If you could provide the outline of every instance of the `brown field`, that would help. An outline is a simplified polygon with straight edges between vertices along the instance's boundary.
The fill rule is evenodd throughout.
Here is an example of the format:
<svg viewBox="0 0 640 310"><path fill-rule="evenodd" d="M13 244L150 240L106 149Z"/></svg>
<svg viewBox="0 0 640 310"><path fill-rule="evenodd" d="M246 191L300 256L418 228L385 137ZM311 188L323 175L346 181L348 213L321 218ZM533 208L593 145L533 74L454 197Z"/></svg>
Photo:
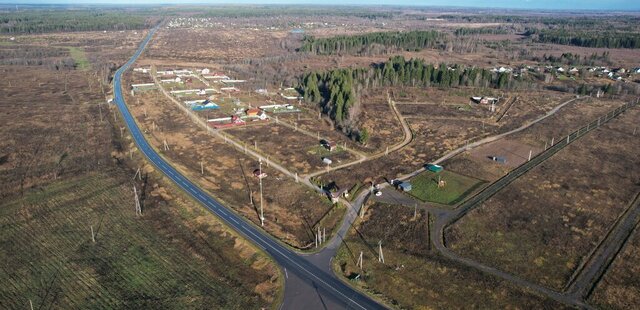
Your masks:
<svg viewBox="0 0 640 310"><path fill-rule="evenodd" d="M414 219L414 209L400 206L375 203L367 209L364 220L358 220L343 244L334 262L334 268L338 274L350 280L351 284L362 288L385 299L391 304L402 309L463 308L563 308L557 303L472 269L447 260L430 247L427 220L427 214L421 210ZM385 263L378 262L378 242L382 243ZM361 252L363 253L363 271L358 267L356 263ZM359 274L359 280L353 280Z"/></svg>
<svg viewBox="0 0 640 310"><path fill-rule="evenodd" d="M230 308L242 307L253 308L267 307L277 302L282 280L275 265L252 246L235 236L212 215L165 183L160 175L146 174L143 182L136 183L130 178L134 173L124 159L120 142L115 135L113 118L102 91L109 86L99 84L98 74L90 70L52 70L38 66L2 66L0 70L10 78L0 80L0 88L5 99L0 106L0 133L4 138L0 144L0 221L3 250L0 255L4 267L0 275L0 308L28 308L30 300L35 308L124 308L199 307L213 304ZM134 215L132 184L137 186L145 214L139 218ZM95 229L95 243L91 241L90 226Z"/></svg>
<svg viewBox="0 0 640 310"><path fill-rule="evenodd" d="M522 131L509 136L505 138L462 153L450 159L445 162L447 169L466 175L474 175L487 180L495 180L509 172L512 168L528 159L529 151L533 150L534 156L545 147L545 143L550 145L552 136L556 142L567 134L595 119L601 115L621 104L621 102L616 100L594 99L585 101L580 101L569 104L552 116ZM507 158L507 165L502 165L489 160L486 156L503 156Z"/></svg>
<svg viewBox="0 0 640 310"><path fill-rule="evenodd" d="M580 263L603 237L619 215L628 205L640 188L638 181L640 168L637 158L640 142L632 137L633 128L637 123L640 110L634 109L583 137L518 179L457 222L446 231L447 245L460 254L524 277L556 289L561 289ZM611 191L612 185L617 190Z"/></svg>
<svg viewBox="0 0 640 310"><path fill-rule="evenodd" d="M3 125L0 129L0 135L5 138L0 140L0 180L3 185L0 191L1 197L17 194L32 186L52 181L57 178L78 174L100 168L110 162L110 125L106 122L100 122L99 115L101 109L106 118L107 111L104 97L100 95L100 86L97 81L86 78L86 73L78 71L66 71L62 73L37 67L1 67L3 74L12 78L0 81L4 99L1 105L0 121Z"/></svg>
<svg viewBox="0 0 640 310"><path fill-rule="evenodd" d="M544 150L538 147L525 144L516 140L505 138L479 147L471 150L469 152L474 161L476 161L482 165L504 165L507 169L516 167L527 161L530 153L535 154L539 153ZM494 162L488 157L497 156L503 157L506 159L506 163L502 164Z"/></svg>
<svg viewBox="0 0 640 310"><path fill-rule="evenodd" d="M640 230L636 229L627 242L595 289L591 296L590 300L599 307L610 309L630 309L640 304L640 286L638 280L638 276L640 273Z"/></svg>
<svg viewBox="0 0 640 310"><path fill-rule="evenodd" d="M169 60L180 60L192 62L231 62L246 59L280 55L286 51L278 45L279 40L285 38L289 33L282 31L273 31L246 29L231 27L227 29L165 29L159 32L146 53L146 57Z"/></svg>
<svg viewBox="0 0 640 310"><path fill-rule="evenodd" d="M258 161L219 140L213 138L202 129L198 127L175 105L156 91L142 94L133 98L128 94L126 99L140 126L146 130L149 141L179 169L215 196L251 221L259 225L259 182L253 175L253 171L258 168ZM331 231L341 219L344 209L335 207L324 197L319 197L316 193L291 179L268 167L263 166L264 171L270 176L264 180L265 230L294 247L307 248L314 239L313 230L319 224ZM163 151L163 138L171 146L169 151ZM200 175L200 164L203 160L205 175ZM154 122L157 126L156 131L152 130ZM146 109L147 116L143 115Z"/></svg>
<svg viewBox="0 0 640 310"><path fill-rule="evenodd" d="M357 159L354 155L347 151L337 152L330 154L317 154L317 151L320 147L320 142L316 137L312 137L271 121L261 126L245 126L227 130L225 132L238 139L251 148L257 143L258 151L263 154L267 155L272 159L282 164L292 172L296 172L300 175L307 174L326 168L326 166L322 161L324 155L333 161L333 165L337 165L349 162Z"/></svg>

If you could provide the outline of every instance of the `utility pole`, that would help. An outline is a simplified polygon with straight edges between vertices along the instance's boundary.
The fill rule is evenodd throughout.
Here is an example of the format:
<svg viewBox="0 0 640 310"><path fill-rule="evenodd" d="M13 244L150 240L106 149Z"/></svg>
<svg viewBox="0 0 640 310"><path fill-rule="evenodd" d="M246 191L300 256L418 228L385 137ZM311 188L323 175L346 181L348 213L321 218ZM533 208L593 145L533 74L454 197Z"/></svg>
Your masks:
<svg viewBox="0 0 640 310"><path fill-rule="evenodd" d="M90 227L91 233L92 242L95 243L95 236L92 224Z"/></svg>
<svg viewBox="0 0 640 310"><path fill-rule="evenodd" d="M134 192L135 205L136 215L137 215L141 216L142 214L141 207L139 199L135 185L133 186Z"/></svg>
<svg viewBox="0 0 640 310"><path fill-rule="evenodd" d="M379 242L379 262L382 262L384 265L384 257L381 245L381 239Z"/></svg>
<svg viewBox="0 0 640 310"><path fill-rule="evenodd" d="M361 271L363 268L363 251L360 251L360 253L359 258L357 262L357 266L359 266Z"/></svg>
<svg viewBox="0 0 640 310"><path fill-rule="evenodd" d="M528 158L528 161L530 161L532 156L532 150L530 150Z"/></svg>
<svg viewBox="0 0 640 310"><path fill-rule="evenodd" d="M554 144L554 137L552 137L551 144L552 147Z"/></svg>
<svg viewBox="0 0 640 310"><path fill-rule="evenodd" d="M261 226L264 226L264 222L263 203L263 193L262 178L263 174L262 169L262 161L260 157L259 159L259 178L260 198L260 216Z"/></svg>
<svg viewBox="0 0 640 310"><path fill-rule="evenodd" d="M204 175L204 172L203 161L200 161L201 171L201 175Z"/></svg>
<svg viewBox="0 0 640 310"><path fill-rule="evenodd" d="M323 243L326 242L326 227L323 227Z"/></svg>

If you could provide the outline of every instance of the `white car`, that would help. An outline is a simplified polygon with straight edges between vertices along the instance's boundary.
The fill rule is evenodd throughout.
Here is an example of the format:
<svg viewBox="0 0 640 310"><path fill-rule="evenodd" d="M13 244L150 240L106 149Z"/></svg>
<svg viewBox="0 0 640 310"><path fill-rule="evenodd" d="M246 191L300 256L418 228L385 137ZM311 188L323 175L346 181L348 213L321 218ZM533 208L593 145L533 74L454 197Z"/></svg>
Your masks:
<svg viewBox="0 0 640 310"><path fill-rule="evenodd" d="M382 195L382 192L380 191L375 191L374 195L375 193L375 196L379 196L378 197Z"/></svg>

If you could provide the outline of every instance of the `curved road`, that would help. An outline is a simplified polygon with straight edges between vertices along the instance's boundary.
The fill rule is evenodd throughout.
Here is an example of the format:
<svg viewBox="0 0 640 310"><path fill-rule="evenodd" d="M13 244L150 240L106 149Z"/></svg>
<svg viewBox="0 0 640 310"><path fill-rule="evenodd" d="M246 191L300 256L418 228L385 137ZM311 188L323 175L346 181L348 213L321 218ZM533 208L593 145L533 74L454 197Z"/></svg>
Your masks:
<svg viewBox="0 0 640 310"><path fill-rule="evenodd" d="M114 76L114 100L138 148L152 164L160 170L177 185L217 216L231 228L249 240L269 254L279 265L304 281L310 283L326 296L331 298L345 308L356 309L382 309L383 307L365 295L355 290L330 274L315 266L304 258L272 238L260 229L246 221L240 216L231 211L201 189L180 173L159 155L146 140L125 103L121 91L122 87L121 82L122 75L139 57L158 28L158 26L149 32L133 56L120 68L116 72Z"/></svg>

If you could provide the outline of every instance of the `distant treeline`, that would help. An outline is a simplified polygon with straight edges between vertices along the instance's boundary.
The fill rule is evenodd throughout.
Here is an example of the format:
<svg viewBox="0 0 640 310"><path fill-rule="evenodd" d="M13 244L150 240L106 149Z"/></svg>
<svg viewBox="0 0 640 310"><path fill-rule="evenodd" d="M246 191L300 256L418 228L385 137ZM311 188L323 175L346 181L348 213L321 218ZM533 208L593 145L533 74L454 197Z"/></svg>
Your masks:
<svg viewBox="0 0 640 310"><path fill-rule="evenodd" d="M598 63L609 63L610 61L609 51L605 51L600 54L593 53L589 56L585 55L581 57L579 54L569 53L564 53L559 56L550 55L544 54L542 58L538 57L532 57L532 60L538 62L545 62L555 64L576 65L585 65L592 66Z"/></svg>
<svg viewBox="0 0 640 310"><path fill-rule="evenodd" d="M481 23L498 23L521 24L532 24L543 25L553 27L561 27L567 29L592 29L595 27L602 29L629 29L636 28L640 21L640 17L631 15L625 16L618 16L614 17L605 15L601 16L555 16L549 15L543 16L531 15L533 16L519 15L491 15L487 14L469 15L455 15L445 14L438 17L439 18L458 22Z"/></svg>
<svg viewBox="0 0 640 310"><path fill-rule="evenodd" d="M413 59L407 60L401 56L394 56L384 63L374 65L368 68L348 69L339 69L322 72L311 72L304 75L300 86L306 101L319 105L323 113L329 116L335 123L336 128L340 129L352 138L360 140L362 132L357 128L357 113L359 104L358 93L366 89L383 86L423 86L451 87L462 86L489 87L501 89L506 89L523 82L512 77L511 73L496 73L480 68L441 64L437 66L425 63L422 59Z"/></svg>
<svg viewBox="0 0 640 310"><path fill-rule="evenodd" d="M76 31L119 30L144 29L150 26L145 16L133 13L129 13L124 11L91 11L85 10L79 11L57 10L48 11L42 10L6 13L0 14L0 33L10 34Z"/></svg>
<svg viewBox="0 0 640 310"><path fill-rule="evenodd" d="M565 45L572 45L584 47L607 48L640 48L640 33L618 32L607 32L595 31L591 32L579 31L555 30L548 30L530 29L525 33L537 42L558 44Z"/></svg>
<svg viewBox="0 0 640 310"><path fill-rule="evenodd" d="M446 34L434 31L411 31L409 32L378 32L359 35L347 35L316 39L310 36L306 36L302 45L300 51L323 55L329 55L345 53L354 54L376 54L388 52L389 49L397 50L397 49L413 51L430 48L442 47L442 40Z"/></svg>
<svg viewBox="0 0 640 310"><path fill-rule="evenodd" d="M266 6L258 5L248 5L244 6L222 6L213 8L207 7L197 8L198 14L193 17L217 17L240 18L260 17L291 16L301 17L308 16L328 16L357 17L370 19L387 18L391 18L394 13L387 11L380 11L358 7L348 7L334 8L310 6L270 5ZM195 8L189 6L184 8L173 8L172 10L177 12L182 11L192 12Z"/></svg>
<svg viewBox="0 0 640 310"><path fill-rule="evenodd" d="M496 34L508 34L509 32L507 29L499 27L482 27L478 28L459 28L454 31L455 36L472 35Z"/></svg>

